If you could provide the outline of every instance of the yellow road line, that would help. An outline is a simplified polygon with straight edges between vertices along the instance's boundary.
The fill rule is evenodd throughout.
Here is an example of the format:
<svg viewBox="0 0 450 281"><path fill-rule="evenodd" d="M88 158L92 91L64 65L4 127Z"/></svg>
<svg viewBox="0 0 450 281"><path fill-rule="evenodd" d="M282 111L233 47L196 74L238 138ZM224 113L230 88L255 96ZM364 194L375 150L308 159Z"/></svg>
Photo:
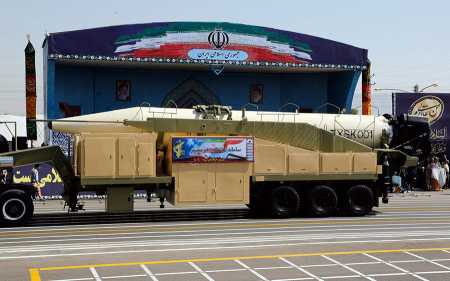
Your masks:
<svg viewBox="0 0 450 281"><path fill-rule="evenodd" d="M88 234L123 233L127 233L131 232L135 233L144 232L158 232L165 231L169 232L174 231L202 230L219 229L225 229L257 227L274 227L312 225L343 225L350 224L354 225L361 224L380 224L388 221L392 221L396 223L403 223L408 221L415 222L425 221L426 222L443 222L448 221L450 224L450 217L448 218L378 218L369 218L365 220L351 220L339 221L333 220L305 221L297 222L299 221L280 223L252 224L254 223L242 224L241 223L224 225L204 224L195 225L184 227L175 226L159 227L153 227L150 225L139 227L135 227L127 229L126 226L118 226L117 228L109 229L85 229L73 230L69 228L64 230L46 231L40 231L26 230L21 232L7 233L9 232L0 233L0 237L14 238L15 237L42 237L42 235L51 234L49 235L67 234L71 235L78 234Z"/></svg>
<svg viewBox="0 0 450 281"><path fill-rule="evenodd" d="M94 267L94 268L103 267L121 267L125 266L148 265L170 264L194 262L228 261L231 260L243 260L266 259L273 259L282 257L286 258L293 257L303 257L327 255L328 256L362 254L366 253L369 254L392 253L407 252L422 252L435 251L450 250L450 248L418 248L398 249L376 250L363 250L351 251L329 252L296 253L290 254L269 255L251 256L226 257L212 258L181 259L179 260L165 260L155 261L133 262L121 263L99 264L79 265L69 266L63 266L39 268L38 271L52 271L72 269L84 269ZM34 280L30 281L36 281L40 279Z"/></svg>
<svg viewBox="0 0 450 281"><path fill-rule="evenodd" d="M40 275L39 273L39 269L34 268L30 268L32 269L29 269L30 281L41 281Z"/></svg>

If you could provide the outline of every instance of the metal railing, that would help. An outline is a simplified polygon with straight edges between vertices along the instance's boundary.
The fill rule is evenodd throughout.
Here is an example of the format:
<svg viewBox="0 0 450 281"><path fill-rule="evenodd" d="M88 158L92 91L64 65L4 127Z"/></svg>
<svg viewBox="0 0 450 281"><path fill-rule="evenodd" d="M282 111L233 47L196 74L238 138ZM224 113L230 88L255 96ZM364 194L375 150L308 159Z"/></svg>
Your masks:
<svg viewBox="0 0 450 281"><path fill-rule="evenodd" d="M17 122L15 121L0 121L0 124L4 125L8 131L11 135L11 136L14 141L14 150L17 150L18 145L17 142ZM11 130L8 125L9 124L13 124L14 126L14 134Z"/></svg>

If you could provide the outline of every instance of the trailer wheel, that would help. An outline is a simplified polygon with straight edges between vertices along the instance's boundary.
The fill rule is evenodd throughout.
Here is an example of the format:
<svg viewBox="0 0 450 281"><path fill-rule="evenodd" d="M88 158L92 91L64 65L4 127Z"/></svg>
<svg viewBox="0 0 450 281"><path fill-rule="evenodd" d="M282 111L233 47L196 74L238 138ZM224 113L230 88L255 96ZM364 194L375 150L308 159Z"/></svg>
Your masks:
<svg viewBox="0 0 450 281"><path fill-rule="evenodd" d="M270 198L271 210L271 214L275 217L282 218L286 218L295 216L298 212L300 205L300 199L299 195L295 189L289 186L279 186L272 190Z"/></svg>
<svg viewBox="0 0 450 281"><path fill-rule="evenodd" d="M0 200L0 223L3 224L15 226L18 225L22 225L29 221L32 216L34 211L34 207L32 199L30 195L25 192L21 190L9 190L1 195Z"/></svg>
<svg viewBox="0 0 450 281"><path fill-rule="evenodd" d="M368 187L364 185L355 185L350 188L346 193L345 206L345 210L351 215L358 216L362 216L368 214L372 211L374 199L373 201L373 194L372 190Z"/></svg>
<svg viewBox="0 0 450 281"><path fill-rule="evenodd" d="M318 216L329 216L333 214L337 209L338 202L338 198L336 193L331 187L324 185L317 185L310 190L307 195L307 203L308 209L313 215Z"/></svg>

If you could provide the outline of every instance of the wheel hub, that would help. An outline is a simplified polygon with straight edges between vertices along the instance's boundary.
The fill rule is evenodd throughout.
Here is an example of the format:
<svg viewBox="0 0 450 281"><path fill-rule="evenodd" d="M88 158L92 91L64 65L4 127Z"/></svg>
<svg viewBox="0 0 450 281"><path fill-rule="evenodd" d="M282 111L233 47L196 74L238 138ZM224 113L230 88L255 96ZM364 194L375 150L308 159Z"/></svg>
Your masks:
<svg viewBox="0 0 450 281"><path fill-rule="evenodd" d="M22 200L15 198L9 198L3 205L2 209L2 213L4 218L10 221L15 221L19 220L24 216L26 212L26 208L25 204Z"/></svg>

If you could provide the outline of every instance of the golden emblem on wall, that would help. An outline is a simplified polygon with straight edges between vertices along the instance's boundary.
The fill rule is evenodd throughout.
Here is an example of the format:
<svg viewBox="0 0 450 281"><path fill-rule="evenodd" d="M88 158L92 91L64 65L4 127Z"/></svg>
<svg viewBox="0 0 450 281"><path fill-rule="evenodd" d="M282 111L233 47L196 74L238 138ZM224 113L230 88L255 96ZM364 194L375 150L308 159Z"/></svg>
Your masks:
<svg viewBox="0 0 450 281"><path fill-rule="evenodd" d="M432 124L439 120L442 116L444 111L444 105L443 101L439 98L435 96L425 96L418 99L411 104L408 114L416 116L425 117L427 118L430 124Z"/></svg>

